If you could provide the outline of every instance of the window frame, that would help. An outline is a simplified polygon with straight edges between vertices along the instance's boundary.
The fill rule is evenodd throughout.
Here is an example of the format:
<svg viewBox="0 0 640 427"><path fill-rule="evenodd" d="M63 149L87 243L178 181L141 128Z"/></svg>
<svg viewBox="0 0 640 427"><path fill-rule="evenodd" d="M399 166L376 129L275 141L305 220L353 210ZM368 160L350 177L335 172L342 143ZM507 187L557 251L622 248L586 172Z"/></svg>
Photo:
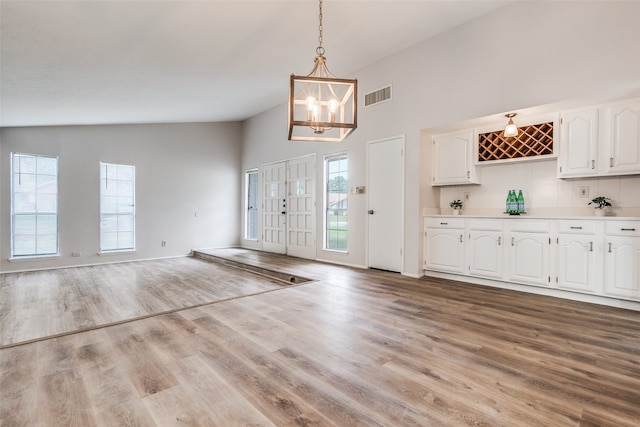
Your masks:
<svg viewBox="0 0 640 427"><path fill-rule="evenodd" d="M136 169L135 165L105 162L100 161L99 186L100 186L99 197L99 248L98 255L106 254L136 252ZM108 196L113 197L114 195L103 195L103 179L106 186L108 185L108 166L120 168L132 168L131 175L133 179L129 180L115 178L117 185L121 182L131 182L131 212L103 212L103 196ZM126 216L131 217L131 240L132 244L129 246L121 246L117 243L115 248L104 248L104 243L103 234L104 216L116 216L116 243L118 239L117 235L121 233L119 228L120 218ZM126 195L121 195L118 188L115 195L116 200L121 197L129 197ZM105 175L103 178L103 166L105 167L104 171ZM116 210L119 203L116 201ZM123 232L129 232L129 230L124 230Z"/></svg>
<svg viewBox="0 0 640 427"><path fill-rule="evenodd" d="M349 229L348 212L349 191L348 170L348 156L347 152L341 152L335 154L324 156L324 185L323 228L323 249L329 251L344 253L348 253L348 233ZM345 191L338 194L344 194L344 198L340 200L346 202L346 207L334 209L342 211L345 218L344 239L345 243L343 248L332 244L330 233L334 228L329 225L330 218L329 213L331 203L330 198L329 183L331 179L329 170L330 168L330 162L346 160L346 169L343 171L339 171L339 174L346 174ZM337 232L342 230L334 229Z"/></svg>
<svg viewBox="0 0 640 427"><path fill-rule="evenodd" d="M10 256L9 260L25 260L39 258L54 258L60 256L59 251L60 242L59 229L59 160L58 156L51 156L39 154L32 154L11 152L10 159L10 232L11 237L10 246ZM15 174L14 167L16 158L28 158L35 158L34 174L34 186L35 210L31 212L16 213L16 207ZM16 216L22 216L30 215L35 216L34 242L34 253L28 254L16 254ZM38 186L38 176L55 176L55 213L43 213L38 210ZM55 251L51 252L42 252L38 253L38 216L55 216ZM37 163L39 158L55 159L55 175L43 174L38 174ZM22 173L20 169L18 173L21 181ZM54 194L52 193L40 193L43 194Z"/></svg>

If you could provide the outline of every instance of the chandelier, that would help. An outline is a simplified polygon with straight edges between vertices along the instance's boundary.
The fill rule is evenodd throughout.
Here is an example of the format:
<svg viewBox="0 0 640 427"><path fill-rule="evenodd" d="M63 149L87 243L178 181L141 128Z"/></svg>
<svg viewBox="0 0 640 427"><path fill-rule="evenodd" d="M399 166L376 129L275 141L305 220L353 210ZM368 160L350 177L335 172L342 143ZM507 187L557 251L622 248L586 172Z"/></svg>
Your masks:
<svg viewBox="0 0 640 427"><path fill-rule="evenodd" d="M318 45L312 71L306 76L291 75L288 108L288 139L296 141L308 141L341 142L357 127L357 80L337 78L329 72L326 65L325 50L322 46L323 36L322 15L322 0L319 0L319 30Z"/></svg>

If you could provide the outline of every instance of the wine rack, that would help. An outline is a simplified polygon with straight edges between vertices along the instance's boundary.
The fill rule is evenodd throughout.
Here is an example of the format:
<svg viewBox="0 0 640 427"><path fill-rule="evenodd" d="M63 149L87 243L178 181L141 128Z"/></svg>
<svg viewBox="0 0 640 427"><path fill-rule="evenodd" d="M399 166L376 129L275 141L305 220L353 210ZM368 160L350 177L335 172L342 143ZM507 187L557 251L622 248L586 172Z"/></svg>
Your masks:
<svg viewBox="0 0 640 427"><path fill-rule="evenodd" d="M544 123L519 127L519 132L517 136L513 137L505 137L502 130L479 134L478 137L478 160L481 162L486 161L505 160L534 157L553 154L553 122Z"/></svg>

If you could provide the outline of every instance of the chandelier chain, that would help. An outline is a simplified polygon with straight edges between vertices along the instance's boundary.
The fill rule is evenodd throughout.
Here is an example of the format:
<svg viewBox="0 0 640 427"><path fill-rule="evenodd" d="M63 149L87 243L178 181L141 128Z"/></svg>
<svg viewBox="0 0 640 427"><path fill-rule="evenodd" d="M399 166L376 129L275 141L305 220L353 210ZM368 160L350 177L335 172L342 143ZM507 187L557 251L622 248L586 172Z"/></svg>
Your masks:
<svg viewBox="0 0 640 427"><path fill-rule="evenodd" d="M316 52L319 56L323 56L325 52L325 51L322 45L323 39L323 26L322 22L323 14L322 8L323 4L322 0L319 0L319 35L318 39L319 45L316 50Z"/></svg>

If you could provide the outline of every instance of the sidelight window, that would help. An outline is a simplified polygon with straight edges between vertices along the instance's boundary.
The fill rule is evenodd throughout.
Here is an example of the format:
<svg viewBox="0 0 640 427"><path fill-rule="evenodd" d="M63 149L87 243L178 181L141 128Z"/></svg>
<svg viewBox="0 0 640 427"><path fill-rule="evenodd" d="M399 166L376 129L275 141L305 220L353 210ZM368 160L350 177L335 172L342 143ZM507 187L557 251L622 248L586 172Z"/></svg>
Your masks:
<svg viewBox="0 0 640 427"><path fill-rule="evenodd" d="M325 158L325 182L326 186L325 199L325 225L324 229L325 239L325 249L343 251L347 251L348 217L348 163L347 154L342 154L330 156Z"/></svg>
<svg viewBox="0 0 640 427"><path fill-rule="evenodd" d="M254 169L246 172L245 177L245 197L246 207L245 230L245 239L252 240L258 240L258 171Z"/></svg>

